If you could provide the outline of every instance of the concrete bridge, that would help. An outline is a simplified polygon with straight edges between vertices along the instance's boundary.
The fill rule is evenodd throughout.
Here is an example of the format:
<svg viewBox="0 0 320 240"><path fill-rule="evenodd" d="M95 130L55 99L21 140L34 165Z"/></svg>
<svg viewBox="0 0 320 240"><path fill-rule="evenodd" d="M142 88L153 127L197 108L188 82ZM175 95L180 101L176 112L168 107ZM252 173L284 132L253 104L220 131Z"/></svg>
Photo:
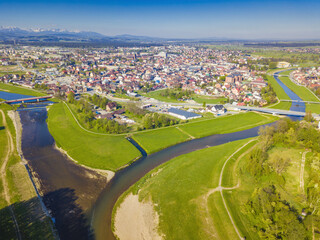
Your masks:
<svg viewBox="0 0 320 240"><path fill-rule="evenodd" d="M278 115L294 116L299 117L303 117L305 116L305 112L294 111L288 110L275 109L267 108L254 107L244 106L235 106L228 104L229 105L225 105L225 107L230 108L241 110L250 111L254 111L266 113Z"/></svg>
<svg viewBox="0 0 320 240"><path fill-rule="evenodd" d="M47 95L49 96L34 97L26 98L11 100L4 101L3 103L9 104L30 103L45 101L53 97L52 95Z"/></svg>

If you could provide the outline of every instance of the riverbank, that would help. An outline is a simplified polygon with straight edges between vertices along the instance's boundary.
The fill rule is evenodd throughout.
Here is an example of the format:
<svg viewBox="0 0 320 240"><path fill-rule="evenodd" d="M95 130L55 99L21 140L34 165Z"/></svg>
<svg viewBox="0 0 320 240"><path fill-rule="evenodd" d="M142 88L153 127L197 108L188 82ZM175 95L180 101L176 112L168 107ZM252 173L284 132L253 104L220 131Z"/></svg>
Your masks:
<svg viewBox="0 0 320 240"><path fill-rule="evenodd" d="M7 160L6 164L2 165L4 173L1 174L6 184L7 194L7 205L2 201L2 197L4 189L1 190L0 199L0 214L3 221L0 221L1 236L5 239L56 239L51 220L43 211L41 205L27 171L21 161L19 156L21 133L21 126L16 119L15 114L10 106L2 105L0 109L4 111L5 118L4 129L8 133L4 135L0 134L0 144L1 142L0 153L3 147L9 150L6 154ZM14 217L14 221L6 216L9 211ZM5 144L3 144L4 137L7 139ZM15 228L18 234L13 231L10 231ZM0 155L0 162L2 160Z"/></svg>
<svg viewBox="0 0 320 240"><path fill-rule="evenodd" d="M115 173L115 172L108 170L98 169L89 167L82 164L81 164L70 156L68 154L65 150L59 147L58 147L56 143L54 143L54 149L58 150L59 151L63 154L70 160L84 168L94 171L102 176L104 176L106 178L106 182L108 182L114 177Z"/></svg>
<svg viewBox="0 0 320 240"><path fill-rule="evenodd" d="M22 127L20 119L20 117L17 111L16 111L10 110L12 111L8 111L8 115L11 119L14 125L15 130L16 134L16 148L18 152L19 155L22 156L21 143L21 139Z"/></svg>
<svg viewBox="0 0 320 240"><path fill-rule="evenodd" d="M160 240L163 238L158 234L159 217L157 213L154 209L154 206L151 200L140 202L138 195L129 194L124 200L119 207L116 212L115 219L115 234L119 239L124 240L129 240L136 239L134 240L145 239Z"/></svg>

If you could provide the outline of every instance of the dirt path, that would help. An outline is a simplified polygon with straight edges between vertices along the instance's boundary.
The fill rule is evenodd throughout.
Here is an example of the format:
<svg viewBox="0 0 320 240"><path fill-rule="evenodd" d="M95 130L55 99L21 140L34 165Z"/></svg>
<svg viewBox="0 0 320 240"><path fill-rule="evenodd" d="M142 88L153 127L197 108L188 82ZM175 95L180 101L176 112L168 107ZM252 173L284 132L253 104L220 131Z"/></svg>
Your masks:
<svg viewBox="0 0 320 240"><path fill-rule="evenodd" d="M8 141L7 152L5 156L1 167L0 172L2 179L3 185L3 189L4 197L7 203L13 219L15 226L17 236L19 240L21 240L21 236L18 224L11 205L11 200L10 198L8 184L6 178L6 174L7 164L11 155L14 150L14 145L12 136L8 128L4 112L0 110L3 120L3 124L6 130L6 134L8 138Z"/></svg>
<svg viewBox="0 0 320 240"><path fill-rule="evenodd" d="M190 134L183 130L178 127L175 128L177 129L184 134L185 134L191 138L191 139L195 139L195 137L191 135Z"/></svg>
<svg viewBox="0 0 320 240"><path fill-rule="evenodd" d="M305 151L304 153L303 151L302 158L300 172L300 188L303 192L304 190L304 174L305 162L306 154L310 151Z"/></svg>
<svg viewBox="0 0 320 240"><path fill-rule="evenodd" d="M230 190L238 188L240 185L240 181L236 186L232 187L223 187L222 185L222 181L225 167L229 160L237 153L250 143L256 139L253 139L251 140L239 148L232 154L226 159L220 173L219 183L218 187L215 188L210 190L204 195L202 197L203 201L204 200L206 208L208 205L208 200L209 196L215 192L220 192L225 209L227 212L230 220L240 240L241 239L245 239L241 236L240 232L237 227L228 208L223 194L223 190ZM252 149L251 147L249 150L239 156L239 158L240 158L246 154L246 153ZM206 222L207 220L208 224L210 221L207 216Z"/></svg>

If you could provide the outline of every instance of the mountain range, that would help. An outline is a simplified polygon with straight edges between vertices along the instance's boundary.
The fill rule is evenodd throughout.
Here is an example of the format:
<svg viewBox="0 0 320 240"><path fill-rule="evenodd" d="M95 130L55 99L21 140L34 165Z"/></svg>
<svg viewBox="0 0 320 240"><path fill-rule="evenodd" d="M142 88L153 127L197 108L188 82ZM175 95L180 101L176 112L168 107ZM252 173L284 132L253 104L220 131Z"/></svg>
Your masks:
<svg viewBox="0 0 320 240"><path fill-rule="evenodd" d="M86 31L72 31L57 29L33 29L27 30L16 27L0 27L0 41L7 43L11 42L20 43L111 43L109 44L116 43L114 44L126 43L161 44L168 42L181 42L185 43L188 42L211 41L228 41L228 39L209 38L201 39L187 39L169 38L165 38L142 36L136 36L127 34L112 36L107 36L99 33Z"/></svg>

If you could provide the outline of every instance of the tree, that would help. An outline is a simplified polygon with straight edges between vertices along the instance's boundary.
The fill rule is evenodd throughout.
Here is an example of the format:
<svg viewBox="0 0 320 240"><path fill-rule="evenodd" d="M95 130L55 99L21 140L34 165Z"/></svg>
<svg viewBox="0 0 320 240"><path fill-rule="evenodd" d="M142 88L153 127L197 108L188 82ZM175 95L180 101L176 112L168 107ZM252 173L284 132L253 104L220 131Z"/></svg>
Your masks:
<svg viewBox="0 0 320 240"><path fill-rule="evenodd" d="M314 121L312 114L312 112L310 111L306 111L306 114L304 118L305 121L310 122Z"/></svg>
<svg viewBox="0 0 320 240"><path fill-rule="evenodd" d="M271 69L275 69L277 67L277 63L275 62L270 62L269 65L270 70Z"/></svg>
<svg viewBox="0 0 320 240"><path fill-rule="evenodd" d="M74 103L74 99L75 95L73 91L70 91L67 96L67 101L70 103Z"/></svg>
<svg viewBox="0 0 320 240"><path fill-rule="evenodd" d="M143 124L145 129L151 129L153 126L152 119L151 117L147 115L147 117L146 115L143 119Z"/></svg>
<svg viewBox="0 0 320 240"><path fill-rule="evenodd" d="M290 165L290 159L287 157L282 157L276 154L272 156L271 157L269 160L269 165L272 169L274 171L279 175L280 175L286 171Z"/></svg>

